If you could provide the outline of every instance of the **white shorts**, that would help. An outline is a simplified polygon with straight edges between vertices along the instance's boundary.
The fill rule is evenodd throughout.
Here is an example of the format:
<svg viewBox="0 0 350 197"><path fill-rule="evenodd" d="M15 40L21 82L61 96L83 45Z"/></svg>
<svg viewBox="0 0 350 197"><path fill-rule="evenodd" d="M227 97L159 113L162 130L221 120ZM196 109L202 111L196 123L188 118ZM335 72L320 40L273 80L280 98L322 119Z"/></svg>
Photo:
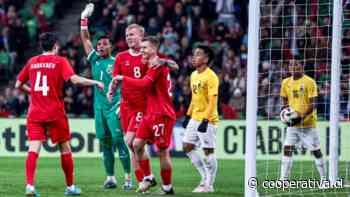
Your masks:
<svg viewBox="0 0 350 197"><path fill-rule="evenodd" d="M216 144L216 136L217 126L214 125L209 123L208 125L207 132L203 133L198 131L197 130L201 122L191 119L188 124L188 125L184 134L183 141L185 143L193 144L198 147L205 148L215 148Z"/></svg>
<svg viewBox="0 0 350 197"><path fill-rule="evenodd" d="M297 145L301 143L301 145L311 151L319 150L320 148L320 139L318 131L316 128L300 128L288 127L286 133L285 141L284 142L284 146L293 146Z"/></svg>

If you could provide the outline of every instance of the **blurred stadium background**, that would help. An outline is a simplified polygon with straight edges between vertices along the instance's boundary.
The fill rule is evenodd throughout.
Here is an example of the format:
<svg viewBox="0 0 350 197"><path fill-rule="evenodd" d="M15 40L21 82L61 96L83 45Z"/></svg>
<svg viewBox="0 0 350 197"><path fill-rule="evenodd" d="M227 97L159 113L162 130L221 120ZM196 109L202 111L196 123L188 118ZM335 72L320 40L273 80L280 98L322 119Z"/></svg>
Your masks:
<svg viewBox="0 0 350 197"><path fill-rule="evenodd" d="M189 83L189 75L193 70L190 64L192 48L198 43L205 42L214 48L216 56L213 67L220 79L219 102L219 110L221 121L218 132L218 147L217 154L220 159L216 194L209 196L243 196L245 120L247 56L248 35L247 30L248 0L93 0L96 9L90 20L89 27L94 43L99 35L108 34L112 40L114 48L114 54L127 48L124 38L124 31L127 25L134 22L145 27L147 34L160 36L161 42L160 52L172 57L180 66L180 70L172 73L174 87L174 103L179 124L190 102L191 94ZM25 116L28 104L28 96L13 88L17 74L29 57L40 52L37 43L39 34L48 31L58 31L61 41L61 54L69 59L76 73L91 78L91 71L85 57L79 34L80 13L88 1L56 0L0 0L0 157L0 171L0 196L21 196L24 183L24 158L26 154L25 131ZM301 0L284 0L281 8L281 0L262 0L262 5L266 6L262 11L260 43L259 104L258 112L259 120L268 120L260 123L259 154L267 160L272 159L277 163L260 165L260 172L264 172L261 177L278 178L270 175L271 170L279 171L278 161L281 156L284 126L277 121L280 109L279 87L281 77L286 76L285 68L286 60L292 57L293 52L289 35L292 29L286 27L291 24L293 17L285 17L288 8L282 6L294 2L304 4ZM331 22L330 11L332 7L328 0L307 0L311 4L297 8L300 15L307 13L315 13L325 17L309 17L307 27L299 32L300 40L296 45L303 59L310 59L306 63L307 74L316 78L319 89L319 101L317 107L319 119L325 121L329 119L330 92L330 40ZM67 83L64 92L64 99L73 135L72 144L76 157L100 157L97 142L94 138L93 107L93 96L91 88L74 87ZM112 196L113 193L100 193L103 176L102 164L96 159L79 158L76 162L77 183L81 185L85 196ZM349 82L350 28L344 28L341 85L341 107L340 116L343 121L348 121L350 108ZM39 161L38 184L48 188L44 196L59 196L63 185L55 185L63 178L56 166L56 157ZM196 185L198 177L189 175L195 170L187 159L175 158L174 184L181 196L192 196L189 191ZM174 130L173 155L181 157L181 137L183 130L178 124ZM348 1L344 1L344 27L350 27L350 18ZM45 156L55 156L56 148L48 142L41 153ZM320 131L324 137L329 126L323 122ZM271 12L275 15L274 21L267 17ZM300 23L305 23L306 18L300 18ZM348 126L344 124L341 129L348 130ZM153 162L157 170L158 162ZM123 196L135 195L124 193ZM313 166L309 164L301 166Z"/></svg>
<svg viewBox="0 0 350 197"><path fill-rule="evenodd" d="M114 54L127 48L124 39L124 32L127 24L135 22L145 27L147 34L160 36L162 40L160 51L176 60L181 67L180 71L172 74L175 86L174 93L174 102L178 118L183 116L190 102L189 74L193 70L190 66L190 57L192 47L199 42L208 42L215 48L216 58L214 69L219 74L221 83L220 90L220 109L223 119L235 119L244 118L245 79L247 51L247 1L212 1L208 0L200 1L177 1L173 0L161 1L148 0L142 1L134 1L130 0L120 1L111 0L105 1L100 1L93 1L96 5L96 10L90 21L91 33L94 38L102 34L108 34L112 39L114 46ZM0 66L1 74L0 117L24 117L28 103L28 97L13 89L16 75L30 55L38 54L37 41L38 35L42 32L53 30L58 32L62 41L61 54L69 59L76 73L89 77L91 72L85 57L79 35L79 21L80 13L87 1L51 0L3 0L0 4L1 8L0 13L1 34L0 41ZM78 118L93 117L91 88L75 88L68 85L65 89L65 101L67 112L71 117ZM231 5L217 3L231 2Z"/></svg>

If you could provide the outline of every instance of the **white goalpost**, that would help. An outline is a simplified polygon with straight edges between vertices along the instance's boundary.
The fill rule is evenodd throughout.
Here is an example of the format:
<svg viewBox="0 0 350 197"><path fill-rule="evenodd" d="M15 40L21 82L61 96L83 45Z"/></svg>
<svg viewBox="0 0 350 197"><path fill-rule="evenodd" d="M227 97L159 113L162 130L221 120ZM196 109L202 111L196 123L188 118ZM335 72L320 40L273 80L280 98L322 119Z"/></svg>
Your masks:
<svg viewBox="0 0 350 197"><path fill-rule="evenodd" d="M248 57L247 80L247 88L246 111L246 138L245 173L245 197L253 197L257 196L257 192L256 167L256 141L257 119L257 90L258 76L259 54L259 42L260 0L251 0L249 3L248 36Z"/></svg>
<svg viewBox="0 0 350 197"><path fill-rule="evenodd" d="M340 85L341 63L340 61L342 52L341 51L342 24L342 11L343 13L342 4L342 0L334 0L333 11L333 20L332 29L333 27L332 36L332 51L331 74L331 83L330 116L330 143L329 148L330 146L329 167L329 179L331 182L333 185L338 178L338 166L339 154L338 156L339 140L339 111Z"/></svg>
<svg viewBox="0 0 350 197"><path fill-rule="evenodd" d="M273 181L278 184L281 160L283 152L283 141L287 128L279 121L279 112L281 105L279 90L282 81L287 75L286 63L290 59L301 58L306 72L316 81L321 99L317 104L319 118L318 125L321 141L321 151L328 167L327 172L330 183L333 185L342 180L344 185L349 178L349 163L350 145L347 146L345 137L350 135L346 134L348 127L340 126L340 120L344 115L341 115L344 90L340 88L348 83L348 101L350 101L350 85L349 78L342 76L343 68L342 55L344 48L341 41L345 38L349 39L349 49L350 47L350 27L347 35L342 27L345 20L343 6L344 0L249 0L248 39L247 89L246 102L245 175L244 197L269 196L350 196L350 190L342 188L323 189L317 188L300 188L294 189L279 187L273 188L266 188L262 184L267 181ZM319 180L319 175L313 162L313 157L301 143L293 152L293 164L290 179L297 180ZM258 141L262 138L269 143L268 147L275 146L270 141L275 141L276 151L271 154L261 150L265 145ZM273 128L279 130L275 134L268 129ZM350 15L350 0L349 5L349 17ZM350 115L345 115L349 119Z"/></svg>

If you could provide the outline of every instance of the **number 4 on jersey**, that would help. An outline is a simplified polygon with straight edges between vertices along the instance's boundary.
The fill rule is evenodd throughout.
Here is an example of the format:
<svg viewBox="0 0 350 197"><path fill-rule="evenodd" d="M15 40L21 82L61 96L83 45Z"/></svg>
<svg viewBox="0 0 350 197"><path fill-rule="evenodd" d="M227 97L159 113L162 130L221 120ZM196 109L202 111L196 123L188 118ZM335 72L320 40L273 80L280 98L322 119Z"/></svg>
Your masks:
<svg viewBox="0 0 350 197"><path fill-rule="evenodd" d="M48 94L49 88L47 84L47 76L45 75L41 76L41 72L37 72L34 88L34 91L39 92L37 91L41 91L43 96L47 96ZM40 87L40 83L41 81L41 85Z"/></svg>

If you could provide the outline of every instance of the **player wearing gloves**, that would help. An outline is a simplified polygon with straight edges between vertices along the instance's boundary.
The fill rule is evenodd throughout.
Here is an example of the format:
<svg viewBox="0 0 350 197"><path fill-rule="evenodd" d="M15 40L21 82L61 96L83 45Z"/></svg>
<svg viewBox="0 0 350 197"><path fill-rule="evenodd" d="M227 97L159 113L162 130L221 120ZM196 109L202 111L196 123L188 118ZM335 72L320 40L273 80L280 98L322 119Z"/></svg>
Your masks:
<svg viewBox="0 0 350 197"><path fill-rule="evenodd" d="M280 114L281 121L287 125L288 126L293 126L300 123L302 120L298 113L299 112L294 111L291 107L284 107Z"/></svg>
<svg viewBox="0 0 350 197"><path fill-rule="evenodd" d="M326 177L325 163L320 148L320 138L316 126L317 116L315 106L315 102L317 98L317 86L315 80L303 73L303 66L298 60L291 60L289 64L289 71L291 76L282 81L280 96L282 97L283 107L281 114L281 120L288 125L284 144L282 161L281 162L281 170L280 179L284 180L288 179L289 173L292 166L292 153L295 146L301 142L308 150L310 150L315 157L315 164L319 173L321 180L325 179Z"/></svg>
<svg viewBox="0 0 350 197"><path fill-rule="evenodd" d="M207 45L199 45L194 51L192 62L193 67L197 70L191 74L191 82L192 99L184 121L183 126L186 130L184 134L183 143L183 149L193 164L199 172L201 176L201 180L198 186L192 191L197 193L206 192L214 192L213 184L214 185L217 169L217 160L214 154L216 136L217 124L219 120L218 116L217 107L218 90L219 86L219 80L216 74L208 67L214 56L212 51ZM196 146L202 148L205 154L204 161L201 157L195 150Z"/></svg>
<svg viewBox="0 0 350 197"><path fill-rule="evenodd" d="M114 175L114 165L115 161L114 156L115 149L118 149L120 160L124 169L125 174L124 189L127 190L131 189L132 185L130 173L130 158L129 151L124 141L124 136L121 127L119 119L120 89L118 89L116 95L115 93L110 103L106 96L109 84L112 80L112 73L115 60L111 55L112 45L107 37L99 37L97 44L96 51L93 47L90 40L90 35L88 29L88 18L92 15L94 8L94 4L88 3L81 14L81 37L85 51L88 56L87 59L91 65L92 75L93 79L100 81L105 85L105 89L101 91L95 88L94 93L94 107L95 123L96 137L98 138L102 148L103 156L103 161L107 177L106 181L104 183L104 188L108 189L116 187L116 179Z"/></svg>

